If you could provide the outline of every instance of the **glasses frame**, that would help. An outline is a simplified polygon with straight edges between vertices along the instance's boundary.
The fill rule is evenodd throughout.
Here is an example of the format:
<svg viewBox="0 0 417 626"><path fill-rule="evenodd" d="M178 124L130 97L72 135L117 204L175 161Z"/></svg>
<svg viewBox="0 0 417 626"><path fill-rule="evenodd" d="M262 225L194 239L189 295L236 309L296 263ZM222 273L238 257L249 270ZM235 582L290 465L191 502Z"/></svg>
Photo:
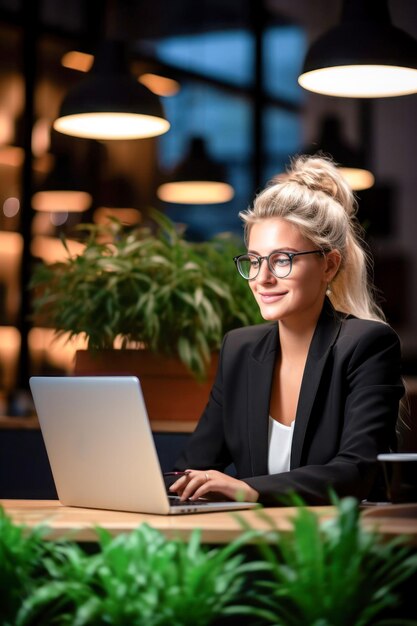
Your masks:
<svg viewBox="0 0 417 626"><path fill-rule="evenodd" d="M325 255L325 251L321 249L317 249L313 250L296 252L291 252L279 250L275 250L265 256L261 256L251 253L242 254L234 257L233 260L240 275L246 280L250 281L256 279L260 272L262 263L265 259L266 261L270 272L277 278L285 278L290 275L293 267L293 257L311 254L316 254ZM281 276L276 273L270 263L270 257L278 253L285 255L289 258L289 268L287 273ZM247 256L256 258L259 264L256 275L249 278L242 273L239 266L239 262L242 257L249 257Z"/></svg>

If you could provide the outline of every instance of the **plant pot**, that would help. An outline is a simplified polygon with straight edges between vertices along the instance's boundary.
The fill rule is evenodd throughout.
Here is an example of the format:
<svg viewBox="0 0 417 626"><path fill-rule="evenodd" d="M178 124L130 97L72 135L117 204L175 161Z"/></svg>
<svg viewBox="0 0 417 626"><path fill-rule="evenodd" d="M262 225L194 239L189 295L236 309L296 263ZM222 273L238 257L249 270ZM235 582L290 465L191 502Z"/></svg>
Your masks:
<svg viewBox="0 0 417 626"><path fill-rule="evenodd" d="M179 359L156 355L146 350L80 350L76 352L74 375L133 375L139 377L149 417L153 421L162 421L171 420L193 422L197 422L206 405L217 368L218 354L213 354L206 381L201 383L196 381Z"/></svg>

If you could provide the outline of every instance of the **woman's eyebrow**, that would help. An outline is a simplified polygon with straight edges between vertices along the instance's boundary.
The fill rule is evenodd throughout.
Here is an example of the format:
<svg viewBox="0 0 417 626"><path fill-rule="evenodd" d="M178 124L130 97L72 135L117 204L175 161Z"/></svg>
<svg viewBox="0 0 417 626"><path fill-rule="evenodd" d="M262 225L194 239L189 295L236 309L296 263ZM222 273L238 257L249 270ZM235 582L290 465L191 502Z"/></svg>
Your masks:
<svg viewBox="0 0 417 626"><path fill-rule="evenodd" d="M274 248L269 254L276 252L298 252L298 249L294 248L290 246L286 246L288 247L284 247ZM263 256L260 253L254 250L248 248L247 252L258 256Z"/></svg>

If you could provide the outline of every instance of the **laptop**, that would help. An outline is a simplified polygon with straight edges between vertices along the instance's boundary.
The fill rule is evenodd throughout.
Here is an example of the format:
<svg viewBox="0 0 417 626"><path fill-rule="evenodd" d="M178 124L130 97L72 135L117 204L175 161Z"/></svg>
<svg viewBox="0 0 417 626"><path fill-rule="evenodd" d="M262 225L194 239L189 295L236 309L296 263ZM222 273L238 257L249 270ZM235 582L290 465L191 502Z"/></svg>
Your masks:
<svg viewBox="0 0 417 626"><path fill-rule="evenodd" d="M256 503L225 501L214 502L207 500L181 502L178 496L168 496L156 449L139 380L136 376L85 376L47 377L40 376L30 378L30 386L59 500L63 505L166 515L252 508Z"/></svg>

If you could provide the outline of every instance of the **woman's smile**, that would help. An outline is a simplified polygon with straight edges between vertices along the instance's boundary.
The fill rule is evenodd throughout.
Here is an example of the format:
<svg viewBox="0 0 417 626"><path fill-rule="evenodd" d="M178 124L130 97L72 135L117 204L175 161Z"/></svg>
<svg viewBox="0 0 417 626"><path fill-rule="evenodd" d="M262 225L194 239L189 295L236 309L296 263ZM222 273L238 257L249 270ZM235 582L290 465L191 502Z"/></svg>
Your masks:
<svg viewBox="0 0 417 626"><path fill-rule="evenodd" d="M288 292L284 291L264 292L260 291L259 295L261 299L265 304L278 302L279 301L284 298L284 297Z"/></svg>

